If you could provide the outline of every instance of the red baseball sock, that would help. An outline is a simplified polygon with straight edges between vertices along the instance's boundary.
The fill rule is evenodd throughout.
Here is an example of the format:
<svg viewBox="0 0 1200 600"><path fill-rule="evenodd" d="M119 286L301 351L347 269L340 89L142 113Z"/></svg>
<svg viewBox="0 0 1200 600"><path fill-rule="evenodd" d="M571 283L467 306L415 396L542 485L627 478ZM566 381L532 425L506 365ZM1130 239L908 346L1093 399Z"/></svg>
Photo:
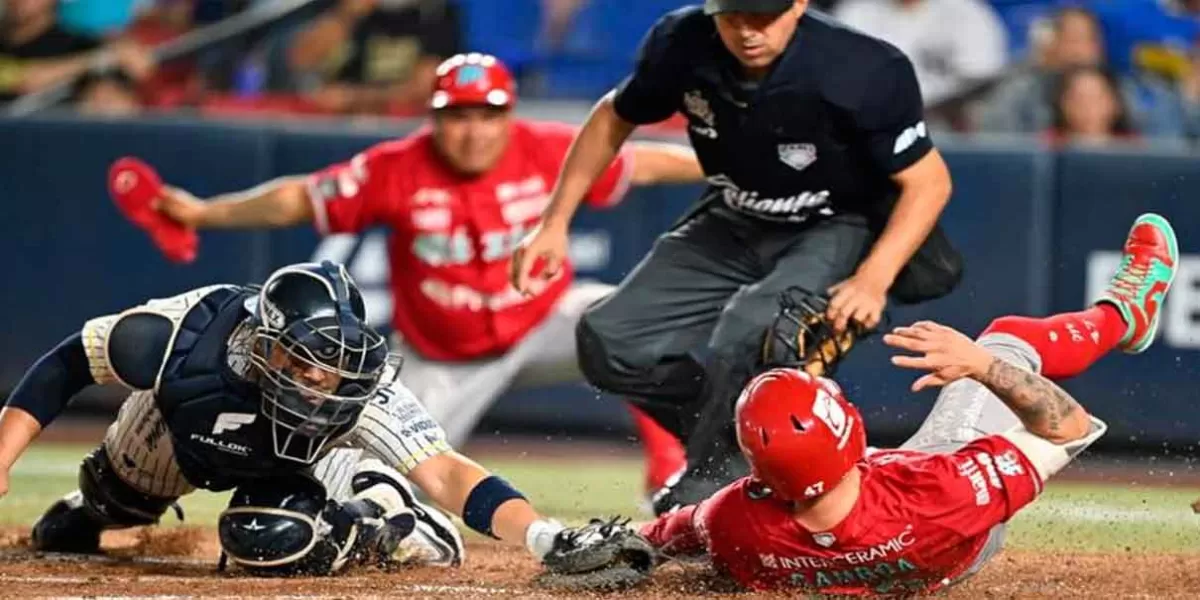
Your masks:
<svg viewBox="0 0 1200 600"><path fill-rule="evenodd" d="M1114 307L1106 304L1098 304L1084 311L1060 314L1040 319L1036 318L1008 316L997 319L991 323L984 333L1005 333L1019 338L1033 346L1042 359L1042 375L1056 380L1080 375L1105 354L1116 347L1126 332L1127 326L1120 314Z"/></svg>
<svg viewBox="0 0 1200 600"><path fill-rule="evenodd" d="M665 481L686 465L685 452L681 442L671 433L662 427L654 420L632 404L628 404L642 442L646 465L646 493L652 493L665 485Z"/></svg>

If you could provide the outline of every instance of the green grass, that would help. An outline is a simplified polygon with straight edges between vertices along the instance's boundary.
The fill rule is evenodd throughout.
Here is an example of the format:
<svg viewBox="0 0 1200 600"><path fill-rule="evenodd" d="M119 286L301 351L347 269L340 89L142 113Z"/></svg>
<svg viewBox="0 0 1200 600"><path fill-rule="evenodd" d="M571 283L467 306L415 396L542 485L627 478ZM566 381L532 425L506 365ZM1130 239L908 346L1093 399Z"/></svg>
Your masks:
<svg viewBox="0 0 1200 600"><path fill-rule="evenodd" d="M1192 514L1189 505L1200 496L1200 489L1162 488L1139 486L1116 486L1060 482L1051 484L1042 498L1014 519L1009 536L1009 548L1087 552L1177 552L1200 553L1200 517ZM509 479L532 499L542 512L569 522L578 522L593 516L621 514L644 518L638 511L641 468L636 460L607 457L572 461L533 456L492 460L478 456L483 463ZM14 468L9 495L0 500L0 525L29 524L56 498L75 488L78 461L89 448L81 446L41 445L33 447ZM181 500L189 523L212 523L227 501L227 495L198 492ZM169 516L163 520L169 527L175 520Z"/></svg>

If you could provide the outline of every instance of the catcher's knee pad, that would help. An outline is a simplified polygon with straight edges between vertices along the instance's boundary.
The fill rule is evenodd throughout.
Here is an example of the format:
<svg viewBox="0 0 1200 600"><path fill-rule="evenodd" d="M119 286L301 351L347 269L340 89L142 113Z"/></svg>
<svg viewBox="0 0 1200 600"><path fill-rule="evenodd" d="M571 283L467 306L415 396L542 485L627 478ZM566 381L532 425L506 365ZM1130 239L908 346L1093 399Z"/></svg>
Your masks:
<svg viewBox="0 0 1200 600"><path fill-rule="evenodd" d="M356 523L351 516L344 514L328 501L325 487L318 481L305 473L261 480L237 487L227 508L218 519L218 534L223 554L235 565L254 575L325 575L333 573L345 563L357 532Z"/></svg>

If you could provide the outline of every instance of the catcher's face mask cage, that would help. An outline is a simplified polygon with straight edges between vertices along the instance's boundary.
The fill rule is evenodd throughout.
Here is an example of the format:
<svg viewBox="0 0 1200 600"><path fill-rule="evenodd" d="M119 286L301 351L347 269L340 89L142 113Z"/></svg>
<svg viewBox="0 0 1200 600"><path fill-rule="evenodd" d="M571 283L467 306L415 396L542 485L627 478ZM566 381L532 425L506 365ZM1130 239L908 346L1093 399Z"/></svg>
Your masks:
<svg viewBox="0 0 1200 600"><path fill-rule="evenodd" d="M385 338L375 331L350 310L342 286L334 285L338 310L294 320L280 328L272 327L267 319L259 318L252 336L251 361L259 373L262 392L262 413L271 421L276 456L306 463L315 461L328 441L350 428L381 387L392 382L384 379L389 369L393 380L399 371L398 357L389 355ZM259 314L272 311L264 294L260 298Z"/></svg>
<svg viewBox="0 0 1200 600"><path fill-rule="evenodd" d="M844 357L856 340L872 333L852 322L845 332L838 334L825 316L829 303L827 298L799 287L792 287L781 293L779 301L780 308L772 324L765 334L762 347L760 368L787 367L801 368L816 376L830 376L835 372L837 363Z"/></svg>

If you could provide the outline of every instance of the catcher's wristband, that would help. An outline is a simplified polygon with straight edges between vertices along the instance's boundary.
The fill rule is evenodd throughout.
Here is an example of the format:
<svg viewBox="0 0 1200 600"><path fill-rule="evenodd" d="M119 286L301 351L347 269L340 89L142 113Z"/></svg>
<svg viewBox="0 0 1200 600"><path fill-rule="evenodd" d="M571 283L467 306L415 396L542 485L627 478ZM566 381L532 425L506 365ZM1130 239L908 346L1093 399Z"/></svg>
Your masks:
<svg viewBox="0 0 1200 600"><path fill-rule="evenodd" d="M510 500L518 499L525 500L524 496L503 479L495 475L491 475L477 483L468 496L464 508L462 518L464 523L476 532L495 538L492 528L492 524L495 513L499 507Z"/></svg>

